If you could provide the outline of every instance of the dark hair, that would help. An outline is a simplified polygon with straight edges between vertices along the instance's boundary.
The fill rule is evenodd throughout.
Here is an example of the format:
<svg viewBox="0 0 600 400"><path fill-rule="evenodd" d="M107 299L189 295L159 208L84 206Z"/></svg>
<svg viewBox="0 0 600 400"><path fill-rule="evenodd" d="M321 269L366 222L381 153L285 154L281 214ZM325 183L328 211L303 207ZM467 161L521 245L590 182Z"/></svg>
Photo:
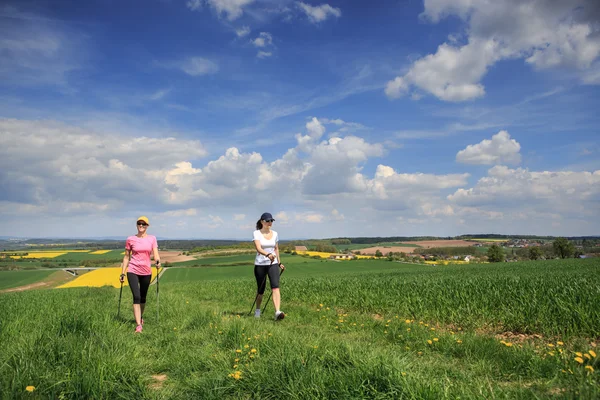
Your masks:
<svg viewBox="0 0 600 400"><path fill-rule="evenodd" d="M256 228L257 230L261 230L263 226L261 221L263 220L259 219L256 224Z"/></svg>

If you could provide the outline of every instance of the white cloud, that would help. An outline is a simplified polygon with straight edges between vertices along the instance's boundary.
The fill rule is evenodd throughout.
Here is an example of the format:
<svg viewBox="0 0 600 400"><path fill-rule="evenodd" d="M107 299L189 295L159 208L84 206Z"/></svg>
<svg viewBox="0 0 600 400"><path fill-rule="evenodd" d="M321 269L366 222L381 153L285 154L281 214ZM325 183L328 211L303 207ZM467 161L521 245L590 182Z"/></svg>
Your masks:
<svg viewBox="0 0 600 400"><path fill-rule="evenodd" d="M224 14L229 21L232 21L237 19L243 15L244 8L254 2L254 0L189 0L186 4L189 9L193 11L201 10L204 3L208 4L213 9L214 9L219 17Z"/></svg>
<svg viewBox="0 0 600 400"><path fill-rule="evenodd" d="M192 57L181 63L181 69L189 75L194 76L199 76L211 74L218 72L219 68L218 64L208 59L201 57Z"/></svg>
<svg viewBox="0 0 600 400"><path fill-rule="evenodd" d="M297 2L298 7L308 16L309 20L313 23L318 23L326 20L330 17L334 17L339 18L341 15L341 10L338 8L332 7L328 4L324 4L317 6L312 6L303 2Z"/></svg>
<svg viewBox="0 0 600 400"><path fill-rule="evenodd" d="M170 93L171 89L162 89L157 91L150 96L150 100L152 100L154 101L162 99L164 97L169 93Z"/></svg>
<svg viewBox="0 0 600 400"><path fill-rule="evenodd" d="M547 171L537 172L522 168L512 169L505 166L495 166L488 171L488 176L480 179L474 187L467 189L460 189L448 196L448 200L458 205L470 207L480 207L497 211L518 209L526 214L530 209L539 212L550 212L569 217L583 218L587 216L597 219L600 211L600 171L590 172L579 172L563 171L559 172Z"/></svg>
<svg viewBox="0 0 600 400"><path fill-rule="evenodd" d="M247 36L250 32L250 28L247 26L243 26L240 28L236 29L236 34L239 38Z"/></svg>
<svg viewBox="0 0 600 400"><path fill-rule="evenodd" d="M186 4L186 5L189 9L193 11L200 10L202 9L202 0L188 0Z"/></svg>
<svg viewBox="0 0 600 400"><path fill-rule="evenodd" d="M258 58L262 59L267 58L272 56L272 52L259 51L257 54L257 58Z"/></svg>
<svg viewBox="0 0 600 400"><path fill-rule="evenodd" d="M235 221L240 221L245 219L246 217L246 215L244 214L235 214L234 213L233 218Z"/></svg>
<svg viewBox="0 0 600 400"><path fill-rule="evenodd" d="M465 44L461 46L456 38L440 45L435 54L430 54L414 62L407 73L388 82L385 92L389 98L394 99L409 93L412 88L423 90L445 101L463 101L478 98L486 93L481 81L490 67L500 60L511 59L523 59L536 68L547 68L561 66L573 68L581 71L582 81L593 84L595 77L587 72L600 55L600 25L589 16L597 5L594 0L577 0L570 2L541 2L534 0L510 0L498 2L490 2L486 0L425 0L424 18L436 23L447 16L456 15L466 23L468 36Z"/></svg>
<svg viewBox="0 0 600 400"><path fill-rule="evenodd" d="M267 32L260 32L259 36L252 41L255 47L262 48L272 45L273 40L271 34Z"/></svg>
<svg viewBox="0 0 600 400"><path fill-rule="evenodd" d="M510 134L506 131L502 130L495 135L493 135L491 140L486 140L474 145L469 145L464 149L458 152L456 156L456 161L460 163L485 165L500 164L517 164L521 162L520 145L515 139L511 139Z"/></svg>

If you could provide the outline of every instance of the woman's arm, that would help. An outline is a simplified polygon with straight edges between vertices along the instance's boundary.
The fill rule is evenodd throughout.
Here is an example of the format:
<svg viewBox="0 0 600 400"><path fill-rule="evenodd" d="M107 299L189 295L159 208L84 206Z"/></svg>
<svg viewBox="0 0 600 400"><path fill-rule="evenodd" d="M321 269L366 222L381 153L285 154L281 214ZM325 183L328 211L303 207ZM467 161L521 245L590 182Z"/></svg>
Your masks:
<svg viewBox="0 0 600 400"><path fill-rule="evenodd" d="M157 265L160 265L160 258L159 254L158 249L156 246L153 250L154 259Z"/></svg>
<svg viewBox="0 0 600 400"><path fill-rule="evenodd" d="M262 247L260 243L260 240L254 240L255 247L258 253L267 257L272 261L275 259L274 255L271 253L267 253Z"/></svg>
<svg viewBox="0 0 600 400"><path fill-rule="evenodd" d="M130 259L131 255L131 251L129 250L125 250L125 254L123 260L122 259L121 270L120 281L123 282L124 280L125 270L126 272Z"/></svg>

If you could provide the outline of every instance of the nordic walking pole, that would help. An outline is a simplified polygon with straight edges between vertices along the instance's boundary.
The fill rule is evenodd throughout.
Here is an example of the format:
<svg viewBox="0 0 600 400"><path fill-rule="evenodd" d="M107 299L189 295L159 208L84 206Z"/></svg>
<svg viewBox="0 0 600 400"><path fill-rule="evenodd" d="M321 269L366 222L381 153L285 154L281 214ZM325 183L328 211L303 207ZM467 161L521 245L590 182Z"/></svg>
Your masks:
<svg viewBox="0 0 600 400"><path fill-rule="evenodd" d="M157 275L156 280L157 280L156 284L157 302L157 324L159 320L159 275L160 271L159 269L160 261L157 261L156 263Z"/></svg>
<svg viewBox="0 0 600 400"><path fill-rule="evenodd" d="M119 300L118 307L118 316L116 317L120 318L120 311L121 301L123 285L123 280L120 279L121 283L120 290Z"/></svg>
<svg viewBox="0 0 600 400"><path fill-rule="evenodd" d="M272 294L272 289L271 292L270 292L264 307L261 312L263 315L268 305ZM280 277L284 271L285 270L280 268Z"/></svg>

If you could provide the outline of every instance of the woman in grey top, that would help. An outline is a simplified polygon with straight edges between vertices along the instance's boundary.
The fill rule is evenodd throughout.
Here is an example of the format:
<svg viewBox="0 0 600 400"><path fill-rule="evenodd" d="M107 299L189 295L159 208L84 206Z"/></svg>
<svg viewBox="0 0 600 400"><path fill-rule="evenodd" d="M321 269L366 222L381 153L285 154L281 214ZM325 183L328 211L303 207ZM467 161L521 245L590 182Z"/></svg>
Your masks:
<svg viewBox="0 0 600 400"><path fill-rule="evenodd" d="M272 297L275 310L275 320L281 320L286 316L280 309L280 300L279 279L280 271L285 269L284 265L280 263L279 249L278 244L278 236L277 232L271 229L274 219L270 213L263 213L257 222L256 229L253 234L253 239L257 252L255 259L255 265L254 272L258 287L257 291L255 317L260 318L260 308L266 285L266 278L268 274L272 292Z"/></svg>

